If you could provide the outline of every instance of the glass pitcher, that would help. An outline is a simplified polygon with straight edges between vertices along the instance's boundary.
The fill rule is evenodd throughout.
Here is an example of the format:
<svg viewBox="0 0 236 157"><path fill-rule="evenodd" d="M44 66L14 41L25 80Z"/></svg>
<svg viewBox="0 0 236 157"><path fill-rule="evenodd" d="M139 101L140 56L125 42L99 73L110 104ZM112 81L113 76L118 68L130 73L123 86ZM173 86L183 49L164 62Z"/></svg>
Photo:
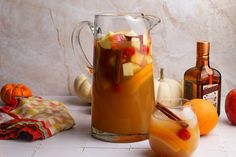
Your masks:
<svg viewBox="0 0 236 157"><path fill-rule="evenodd" d="M154 97L153 72L152 65L152 50L151 45L150 30L160 22L160 19L154 16L137 13L133 14L101 14L95 15L94 24L88 21L82 21L76 26L72 34L72 44L74 53L79 48L88 69L93 72L92 91L93 95L92 106L92 112L91 133L93 137L101 140L113 142L132 142L147 139L148 133L149 122L153 107L155 102ZM87 56L84 52L82 48L80 35L82 30L85 26L89 26L94 36L94 45L93 64L90 63Z"/></svg>

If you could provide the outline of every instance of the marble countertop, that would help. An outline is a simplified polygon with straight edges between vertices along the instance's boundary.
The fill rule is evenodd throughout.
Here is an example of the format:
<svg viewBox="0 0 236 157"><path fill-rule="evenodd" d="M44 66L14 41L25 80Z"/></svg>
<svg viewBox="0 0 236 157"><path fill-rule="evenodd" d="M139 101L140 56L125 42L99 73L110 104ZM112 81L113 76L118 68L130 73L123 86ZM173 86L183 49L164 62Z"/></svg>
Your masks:
<svg viewBox="0 0 236 157"><path fill-rule="evenodd" d="M130 143L112 143L100 141L91 137L90 132L90 106L87 105L80 102L77 97L73 96L55 96L51 97L43 97L46 99L52 99L60 101L65 103L68 107L75 120L76 124L72 129L62 132L44 140L40 140L33 142L28 142L16 140L0 140L0 157L52 157L50 156L63 157L67 156L70 157L89 157L93 156L100 157L111 157L109 156L118 157L124 156L131 157L154 157L155 155L150 148L147 139L146 141ZM217 127L207 136L201 137L199 145L197 149L192 156L195 157L206 157L210 156L219 157L235 157L236 155L235 144L236 146L236 126L230 125L227 119L222 106L221 115ZM223 105L224 103L223 98L222 103Z"/></svg>

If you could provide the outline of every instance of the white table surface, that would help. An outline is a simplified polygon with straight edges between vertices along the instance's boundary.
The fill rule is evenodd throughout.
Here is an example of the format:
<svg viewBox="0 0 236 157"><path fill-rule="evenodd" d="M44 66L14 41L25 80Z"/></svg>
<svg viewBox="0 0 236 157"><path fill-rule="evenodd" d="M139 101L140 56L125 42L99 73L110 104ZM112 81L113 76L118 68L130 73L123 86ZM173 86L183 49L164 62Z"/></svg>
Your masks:
<svg viewBox="0 0 236 157"><path fill-rule="evenodd" d="M91 137L90 132L90 106L86 104L81 103L77 97L73 96L68 97L66 96L55 96L51 97L42 97L48 99L52 99L60 101L65 103L68 107L70 112L75 120L76 124L72 129L59 133L47 139L32 142L28 142L16 140L0 140L0 157L94 157L92 156L101 157L121 157L125 156L130 157L154 157L155 155L150 148L147 140L141 142L127 143L112 143L100 141ZM221 103L222 103L222 109L220 118L217 127L208 135L200 138L200 142L198 147L192 156L195 157L236 157L236 126L230 125L228 121L224 112L224 98Z"/></svg>

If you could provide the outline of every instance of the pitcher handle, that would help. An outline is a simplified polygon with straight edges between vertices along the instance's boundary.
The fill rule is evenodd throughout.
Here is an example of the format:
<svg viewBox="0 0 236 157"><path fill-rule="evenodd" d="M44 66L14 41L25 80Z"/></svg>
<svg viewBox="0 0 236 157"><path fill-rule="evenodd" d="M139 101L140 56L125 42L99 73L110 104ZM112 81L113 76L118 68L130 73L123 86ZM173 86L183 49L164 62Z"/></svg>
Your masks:
<svg viewBox="0 0 236 157"><path fill-rule="evenodd" d="M91 63L88 59L88 58L85 53L82 47L80 35L81 35L81 32L84 27L88 26L93 34L94 36L94 24L93 26L92 22L88 21L82 21L78 23L75 27L72 33L71 39L72 47L74 55L76 55L76 53L78 53L80 57L81 55L82 60L85 64L89 73L91 74L93 71L93 64L91 64Z"/></svg>
<svg viewBox="0 0 236 157"><path fill-rule="evenodd" d="M143 18L146 19L149 25L149 30L150 30L155 27L155 26L161 22L161 19L155 16L151 15L144 15L143 13Z"/></svg>

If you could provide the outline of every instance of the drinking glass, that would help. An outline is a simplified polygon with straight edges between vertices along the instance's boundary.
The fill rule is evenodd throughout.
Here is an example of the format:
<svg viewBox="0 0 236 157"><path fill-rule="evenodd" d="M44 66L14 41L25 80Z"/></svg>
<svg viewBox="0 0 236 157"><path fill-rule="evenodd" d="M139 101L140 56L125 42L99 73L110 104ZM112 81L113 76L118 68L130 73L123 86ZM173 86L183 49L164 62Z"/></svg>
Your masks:
<svg viewBox="0 0 236 157"><path fill-rule="evenodd" d="M194 151L197 147L200 136L198 124L196 116L191 106L191 102L189 100L178 98L179 99L174 99L162 100L157 103L156 107L153 112L151 117L149 129L149 143L152 149L155 153L161 157L189 157Z"/></svg>

